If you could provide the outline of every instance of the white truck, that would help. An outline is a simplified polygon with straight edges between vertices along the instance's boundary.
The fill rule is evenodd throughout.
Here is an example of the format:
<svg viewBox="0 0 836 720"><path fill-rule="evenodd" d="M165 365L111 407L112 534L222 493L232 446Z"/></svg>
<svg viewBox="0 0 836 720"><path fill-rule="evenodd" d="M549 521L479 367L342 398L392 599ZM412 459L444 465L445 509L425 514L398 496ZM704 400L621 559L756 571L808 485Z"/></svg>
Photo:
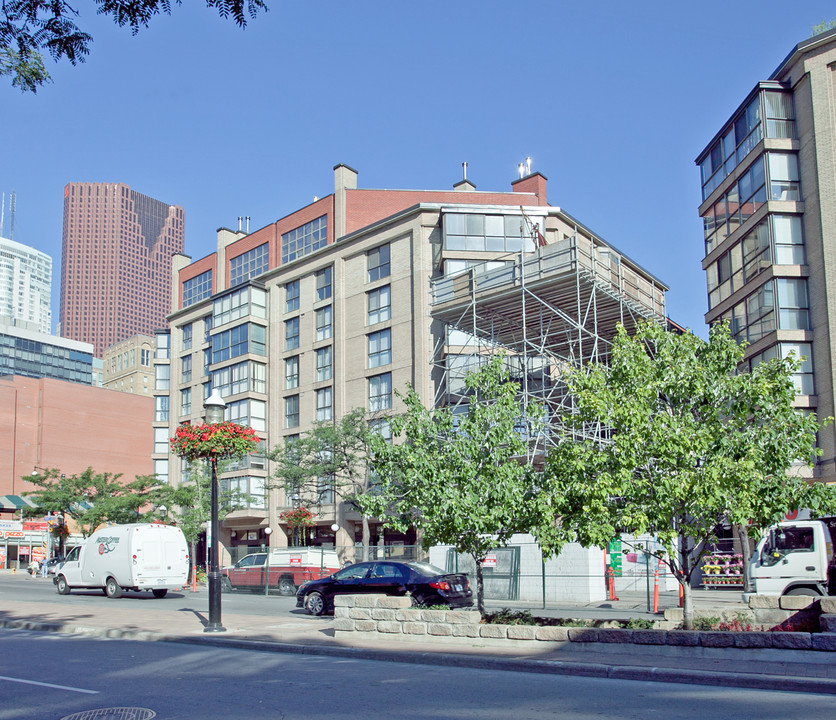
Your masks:
<svg viewBox="0 0 836 720"><path fill-rule="evenodd" d="M836 595L836 560L833 555L836 544L836 517L825 517L815 520L800 520L780 523L770 528L757 545L749 563L748 583L742 598L748 602L750 595Z"/></svg>
<svg viewBox="0 0 836 720"><path fill-rule="evenodd" d="M151 591L156 598L165 597L169 589L177 589L186 585L189 569L189 554L185 536L179 528L158 523L141 523L103 526L90 535L84 543L72 549L61 567L57 570L54 580L58 593L64 595L75 589L102 589L108 598L120 598L124 590Z"/></svg>

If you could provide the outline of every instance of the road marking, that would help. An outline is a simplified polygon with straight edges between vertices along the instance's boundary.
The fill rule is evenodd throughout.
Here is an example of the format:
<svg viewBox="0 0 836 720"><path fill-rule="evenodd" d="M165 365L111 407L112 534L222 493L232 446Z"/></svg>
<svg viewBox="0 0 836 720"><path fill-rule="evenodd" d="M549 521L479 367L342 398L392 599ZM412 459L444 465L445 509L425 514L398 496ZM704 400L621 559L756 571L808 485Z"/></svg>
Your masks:
<svg viewBox="0 0 836 720"><path fill-rule="evenodd" d="M0 676L0 680L19 683L64 690L87 694L99 694L99 691L85 689L35 681L4 676Z"/></svg>

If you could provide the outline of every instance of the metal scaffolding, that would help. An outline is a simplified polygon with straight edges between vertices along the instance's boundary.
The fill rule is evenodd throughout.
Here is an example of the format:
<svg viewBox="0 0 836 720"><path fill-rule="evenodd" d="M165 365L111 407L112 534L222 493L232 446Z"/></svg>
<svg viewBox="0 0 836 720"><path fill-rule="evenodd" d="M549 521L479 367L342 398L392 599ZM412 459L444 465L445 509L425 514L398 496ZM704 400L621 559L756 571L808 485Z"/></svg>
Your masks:
<svg viewBox="0 0 836 720"><path fill-rule="evenodd" d="M492 352L504 350L511 378L520 383L523 406L537 400L544 408L545 428L529 441L531 456L544 453L559 430L555 422L569 408L565 385L561 382L562 368L608 361L611 344L619 322L631 333L642 319L665 323L665 286L602 241L576 232L573 237L537 248L535 252L513 256L513 260L491 270L486 262L454 276L431 280L431 315L444 329L434 350L435 405L462 409L467 403L464 374L479 367ZM600 437L601 428L590 428L588 432ZM521 418L522 427L532 425Z"/></svg>

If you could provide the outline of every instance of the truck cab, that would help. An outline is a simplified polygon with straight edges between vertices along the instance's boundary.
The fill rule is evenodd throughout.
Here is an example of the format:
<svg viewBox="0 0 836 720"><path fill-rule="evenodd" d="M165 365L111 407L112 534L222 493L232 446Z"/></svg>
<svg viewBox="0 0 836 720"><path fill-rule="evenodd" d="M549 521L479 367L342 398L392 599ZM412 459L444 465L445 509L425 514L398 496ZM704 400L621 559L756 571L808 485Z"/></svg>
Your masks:
<svg viewBox="0 0 836 720"><path fill-rule="evenodd" d="M747 590L744 594L744 601L754 594L773 595L827 595L836 593L833 559L834 535L836 531L836 518L824 518L816 520L784 522L771 527L757 545L749 564L749 576Z"/></svg>

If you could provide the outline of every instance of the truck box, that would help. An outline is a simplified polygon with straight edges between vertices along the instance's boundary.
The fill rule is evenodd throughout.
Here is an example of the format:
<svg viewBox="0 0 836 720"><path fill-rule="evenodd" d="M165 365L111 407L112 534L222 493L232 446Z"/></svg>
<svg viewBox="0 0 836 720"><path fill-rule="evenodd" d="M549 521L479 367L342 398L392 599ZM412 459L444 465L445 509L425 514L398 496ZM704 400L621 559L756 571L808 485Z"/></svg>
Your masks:
<svg viewBox="0 0 836 720"><path fill-rule="evenodd" d="M268 592L272 589L289 596L295 595L298 586L310 580L328 576L340 569L341 565L336 551L332 549L313 547L301 547L297 548L274 548L268 553L262 552L246 555L233 566L222 568L222 588L227 591L239 589Z"/></svg>
<svg viewBox="0 0 836 720"><path fill-rule="evenodd" d="M59 594L67 594L74 589L102 589L109 598L119 598L124 590L149 591L157 598L163 598L169 590L181 588L186 584L189 570L188 546L184 534L179 528L158 523L139 523L141 524L110 525L99 528L80 545L72 549L54 579Z"/></svg>

